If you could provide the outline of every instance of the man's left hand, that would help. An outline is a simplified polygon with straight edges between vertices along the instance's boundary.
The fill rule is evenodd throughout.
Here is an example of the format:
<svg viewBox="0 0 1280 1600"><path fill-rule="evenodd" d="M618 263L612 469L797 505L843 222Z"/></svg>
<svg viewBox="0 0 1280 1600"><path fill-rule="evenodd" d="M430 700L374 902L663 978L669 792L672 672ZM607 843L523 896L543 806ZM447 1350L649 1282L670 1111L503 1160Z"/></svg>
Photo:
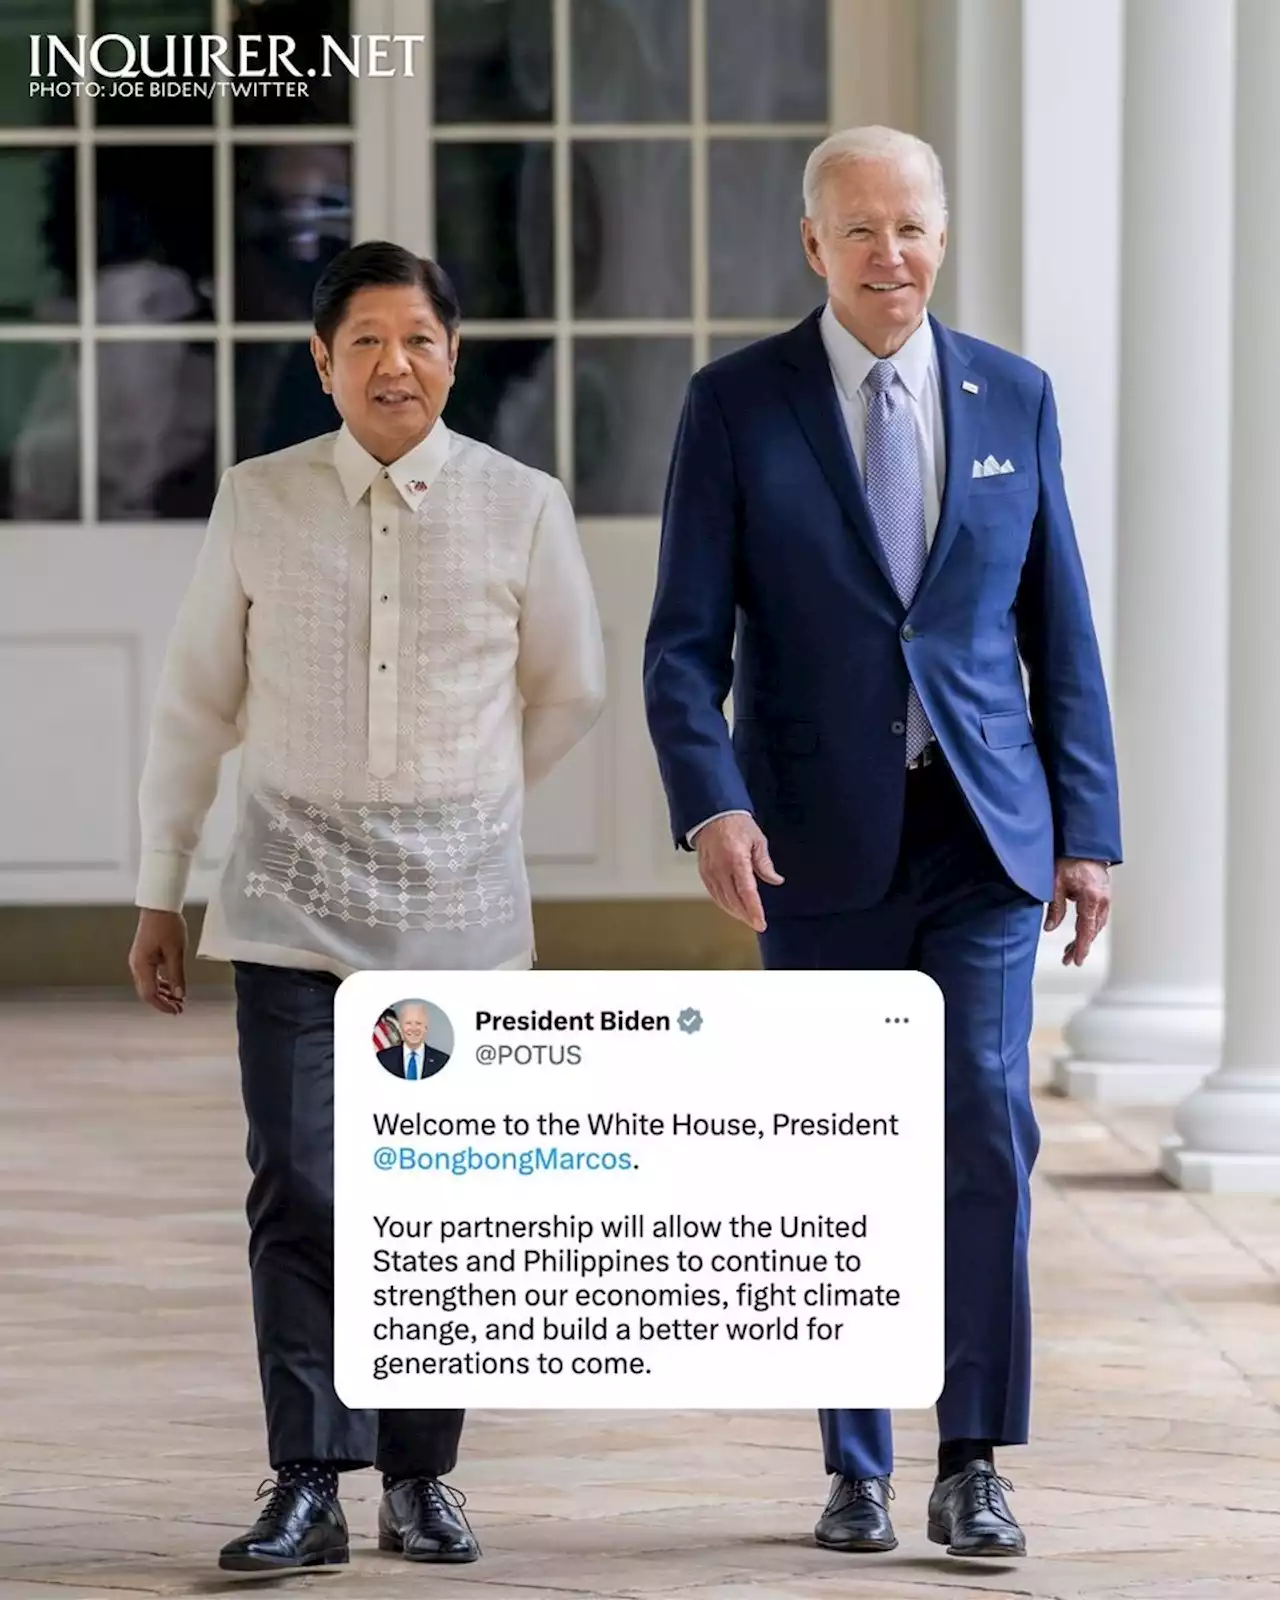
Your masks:
<svg viewBox="0 0 1280 1600"><path fill-rule="evenodd" d="M1072 858L1061 858L1056 862L1054 897L1047 911L1043 930L1051 933L1064 921L1069 900L1077 905L1075 935L1064 951L1063 964L1082 966L1095 939L1106 925L1109 914L1111 890L1109 865L1102 862Z"/></svg>

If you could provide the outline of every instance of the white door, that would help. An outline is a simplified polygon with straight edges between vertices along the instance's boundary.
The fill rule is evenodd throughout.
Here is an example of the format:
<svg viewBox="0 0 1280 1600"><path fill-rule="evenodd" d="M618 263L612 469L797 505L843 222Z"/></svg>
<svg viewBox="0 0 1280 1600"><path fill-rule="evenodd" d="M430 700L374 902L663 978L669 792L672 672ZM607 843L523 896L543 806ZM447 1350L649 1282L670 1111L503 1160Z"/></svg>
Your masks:
<svg viewBox="0 0 1280 1600"><path fill-rule="evenodd" d="M129 902L137 866L136 790L154 681L219 473L226 465L334 425L306 357L310 288L324 261L352 239L383 236L440 258L462 296L465 341L449 422L562 476L575 500L605 622L611 701L598 730L531 799L528 841L538 895L578 898L700 893L690 859L673 852L640 702L640 658L657 550L657 516L680 399L691 371L716 354L794 322L820 298L798 246L800 172L807 152L885 70L912 71L886 0L129 0L15 0L0 21L0 63L0 125L0 631L0 903ZM306 100L31 98L19 54L29 33L228 31L244 16L249 31L294 34L304 68L309 40L356 31L425 34L413 78L313 81ZM192 883L194 899L206 893L230 823L230 764Z"/></svg>

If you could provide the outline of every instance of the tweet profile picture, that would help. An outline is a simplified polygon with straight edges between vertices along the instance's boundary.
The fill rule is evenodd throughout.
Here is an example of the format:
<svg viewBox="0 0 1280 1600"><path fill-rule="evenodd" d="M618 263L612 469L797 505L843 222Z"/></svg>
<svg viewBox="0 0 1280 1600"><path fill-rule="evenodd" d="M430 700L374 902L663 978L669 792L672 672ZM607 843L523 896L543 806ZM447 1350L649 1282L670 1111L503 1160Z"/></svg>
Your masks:
<svg viewBox="0 0 1280 1600"><path fill-rule="evenodd" d="M453 1049L453 1031L450 1021L440 1007L421 997L411 997L396 1002L381 1013L373 1030L373 1046L379 1063L389 1075L408 1081L417 1081L434 1076L447 1064Z"/></svg>

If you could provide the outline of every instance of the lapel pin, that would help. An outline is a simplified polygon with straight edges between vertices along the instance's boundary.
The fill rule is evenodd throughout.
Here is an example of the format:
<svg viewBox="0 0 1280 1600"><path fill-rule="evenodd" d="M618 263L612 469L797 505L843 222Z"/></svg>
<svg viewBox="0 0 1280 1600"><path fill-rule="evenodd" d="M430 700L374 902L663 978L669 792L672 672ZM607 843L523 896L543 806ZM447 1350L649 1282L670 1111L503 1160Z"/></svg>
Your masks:
<svg viewBox="0 0 1280 1600"><path fill-rule="evenodd" d="M969 380L964 380L962 384L963 390L970 393L975 394L979 394L979 389L978 385Z"/></svg>
<svg viewBox="0 0 1280 1600"><path fill-rule="evenodd" d="M415 493L425 493L428 487L427 483L419 479L409 481L408 488Z"/></svg>

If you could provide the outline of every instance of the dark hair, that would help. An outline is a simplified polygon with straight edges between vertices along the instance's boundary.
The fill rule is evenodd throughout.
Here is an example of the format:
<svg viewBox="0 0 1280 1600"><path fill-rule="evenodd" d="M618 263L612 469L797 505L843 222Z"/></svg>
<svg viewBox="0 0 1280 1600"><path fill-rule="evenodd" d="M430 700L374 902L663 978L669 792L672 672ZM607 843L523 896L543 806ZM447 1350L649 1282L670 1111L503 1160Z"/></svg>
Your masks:
<svg viewBox="0 0 1280 1600"><path fill-rule="evenodd" d="M412 286L423 290L450 339L459 327L461 313L456 291L446 272L432 259L419 257L391 241L366 241L343 251L330 262L316 283L312 298L312 316L316 332L328 348L354 294L362 288L382 286Z"/></svg>

